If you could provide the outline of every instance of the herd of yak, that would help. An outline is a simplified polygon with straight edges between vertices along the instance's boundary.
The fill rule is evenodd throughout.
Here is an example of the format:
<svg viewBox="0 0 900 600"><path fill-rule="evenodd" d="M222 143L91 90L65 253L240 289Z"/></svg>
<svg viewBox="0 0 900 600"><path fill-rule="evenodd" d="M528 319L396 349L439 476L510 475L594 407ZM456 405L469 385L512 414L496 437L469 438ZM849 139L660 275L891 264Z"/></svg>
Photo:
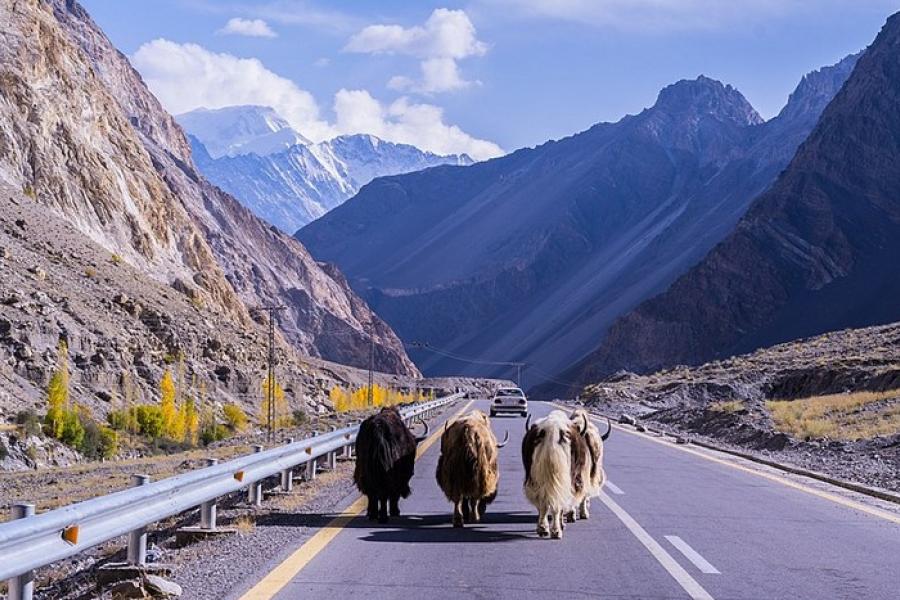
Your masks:
<svg viewBox="0 0 900 600"><path fill-rule="evenodd" d="M565 520L569 522L589 517L590 498L598 496L605 479L603 468L603 443L609 435L611 427L602 435L583 409L576 409L570 415L558 409L531 424L531 416L526 420L522 451L525 474L524 491L527 498L538 510L537 534L542 537L561 538ZM461 528L465 522L478 522L496 496L499 478L498 449L508 444L509 432L500 444L492 432L488 415L477 410L446 424L441 439L441 452L436 471L437 483L453 506L453 526ZM368 500L367 518L385 523L389 516L399 516L399 499L409 497L417 446L428 434L427 423L423 436L415 437L396 408L387 407L362 422L356 441L357 460L353 480Z"/></svg>

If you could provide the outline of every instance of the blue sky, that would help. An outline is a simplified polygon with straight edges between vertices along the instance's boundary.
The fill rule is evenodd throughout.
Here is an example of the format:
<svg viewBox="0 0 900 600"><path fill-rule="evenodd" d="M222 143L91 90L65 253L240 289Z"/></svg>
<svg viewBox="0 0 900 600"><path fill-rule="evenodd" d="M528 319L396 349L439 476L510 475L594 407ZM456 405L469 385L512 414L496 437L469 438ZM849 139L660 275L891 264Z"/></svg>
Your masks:
<svg viewBox="0 0 900 600"><path fill-rule="evenodd" d="M703 74L736 86L766 119L776 114L803 74L865 47L900 3L877 0L478 0L467 2L259 0L155 0L151 2L81 0L117 47L128 54L167 108L175 113L199 106L255 103L273 105L301 132L314 139L362 131L440 152L466 151L481 158L569 135L600 121L613 121L652 104L660 88L674 81Z"/></svg>

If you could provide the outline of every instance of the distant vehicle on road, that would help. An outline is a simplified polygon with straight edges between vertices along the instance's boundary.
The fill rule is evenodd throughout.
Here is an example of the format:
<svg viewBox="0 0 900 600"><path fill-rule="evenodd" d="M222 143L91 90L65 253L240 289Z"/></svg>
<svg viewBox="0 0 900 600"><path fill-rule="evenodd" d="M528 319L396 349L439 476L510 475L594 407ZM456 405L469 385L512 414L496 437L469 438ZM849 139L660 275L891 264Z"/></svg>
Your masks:
<svg viewBox="0 0 900 600"><path fill-rule="evenodd" d="M490 416L493 417L502 413L509 413L518 414L523 417L527 416L528 408L528 403L524 392L520 388L511 387L498 389L492 400L490 410Z"/></svg>

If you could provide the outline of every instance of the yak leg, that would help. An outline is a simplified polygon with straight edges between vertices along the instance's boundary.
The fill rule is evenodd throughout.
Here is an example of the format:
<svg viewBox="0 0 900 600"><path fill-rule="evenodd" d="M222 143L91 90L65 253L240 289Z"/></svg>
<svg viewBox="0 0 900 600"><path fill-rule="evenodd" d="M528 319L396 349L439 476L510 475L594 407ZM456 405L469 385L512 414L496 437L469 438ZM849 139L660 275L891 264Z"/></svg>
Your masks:
<svg viewBox="0 0 900 600"><path fill-rule="evenodd" d="M466 499L461 499L454 502L453 525L455 527L463 527L464 516L465 512L464 507L466 507Z"/></svg>
<svg viewBox="0 0 900 600"><path fill-rule="evenodd" d="M378 517L378 501L377 497L369 495L368 497L367 518L372 521L376 520Z"/></svg>
<svg viewBox="0 0 900 600"><path fill-rule="evenodd" d="M390 499L390 515L394 517L400 517L399 500L399 496L392 496Z"/></svg>
<svg viewBox="0 0 900 600"><path fill-rule="evenodd" d="M549 533L547 525L549 515L546 507L541 507L539 510L538 522L537 527L537 534L541 537L546 537Z"/></svg>
<svg viewBox="0 0 900 600"><path fill-rule="evenodd" d="M565 513L565 522L570 523L574 523L576 520L576 511L573 507Z"/></svg>
<svg viewBox="0 0 900 600"><path fill-rule="evenodd" d="M579 518L584 519L588 519L590 515L589 511L590 505L590 497L586 496L580 504L579 511Z"/></svg>
<svg viewBox="0 0 900 600"><path fill-rule="evenodd" d="M379 498L378 517L378 522L383 524L388 522L388 498Z"/></svg>
<svg viewBox="0 0 900 600"><path fill-rule="evenodd" d="M478 511L480 516L483 517L485 514L488 503L486 499L484 498L483 498L478 501Z"/></svg>
<svg viewBox="0 0 900 600"><path fill-rule="evenodd" d="M470 522L471 518L471 513L468 498L462 497L460 501L461 503L461 507L462 517L465 522Z"/></svg>
<svg viewBox="0 0 900 600"><path fill-rule="evenodd" d="M481 515L479 511L479 505L477 500L473 498L469 498L470 505L470 509L473 522L480 522L481 518Z"/></svg>
<svg viewBox="0 0 900 600"><path fill-rule="evenodd" d="M550 528L550 535L552 539L561 539L563 530L562 515L562 510L557 510L552 511L551 516L552 520Z"/></svg>

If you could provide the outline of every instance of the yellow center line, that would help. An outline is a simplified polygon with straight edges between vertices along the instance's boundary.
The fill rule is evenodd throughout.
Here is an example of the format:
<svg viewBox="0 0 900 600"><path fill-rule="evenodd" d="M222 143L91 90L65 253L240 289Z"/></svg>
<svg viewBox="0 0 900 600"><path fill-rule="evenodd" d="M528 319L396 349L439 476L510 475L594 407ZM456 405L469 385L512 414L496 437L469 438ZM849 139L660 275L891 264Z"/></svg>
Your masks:
<svg viewBox="0 0 900 600"><path fill-rule="evenodd" d="M271 571L259 582L242 596L240 600L270 600L283 588L351 522L358 515L367 507L367 497L360 496L346 509L333 519L286 559ZM417 446L416 461L439 439L443 432L440 428ZM466 411L475 400L471 400L447 420L454 419Z"/></svg>
<svg viewBox="0 0 900 600"><path fill-rule="evenodd" d="M900 525L900 516L879 508L868 506L857 501L813 488L772 473L742 465L682 446L676 445L640 432L630 430L614 424L615 429L662 445L668 448L688 453L701 458L773 481L794 489L813 495L832 502L891 522ZM602 419L592 416L593 420L598 423L603 423Z"/></svg>

